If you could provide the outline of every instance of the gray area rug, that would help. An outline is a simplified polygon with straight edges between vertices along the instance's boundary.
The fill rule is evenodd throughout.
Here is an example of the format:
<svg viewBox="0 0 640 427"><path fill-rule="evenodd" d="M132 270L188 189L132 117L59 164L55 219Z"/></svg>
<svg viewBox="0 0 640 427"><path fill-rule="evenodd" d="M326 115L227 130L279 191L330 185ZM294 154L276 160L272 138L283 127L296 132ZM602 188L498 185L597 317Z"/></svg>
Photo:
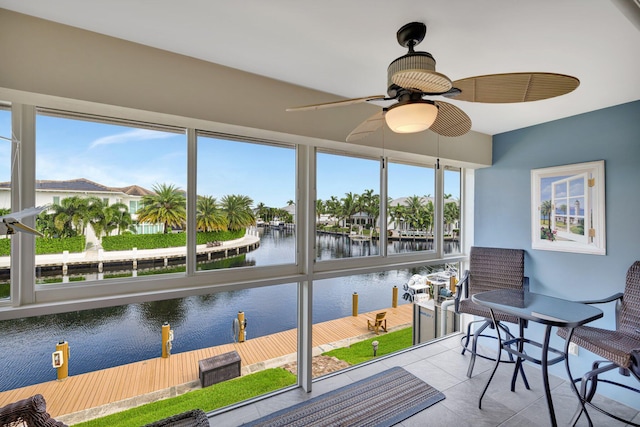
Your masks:
<svg viewBox="0 0 640 427"><path fill-rule="evenodd" d="M252 427L299 426L374 426L378 427L391 426L444 399L445 395L400 367L395 367L372 376L266 416L243 425Z"/></svg>

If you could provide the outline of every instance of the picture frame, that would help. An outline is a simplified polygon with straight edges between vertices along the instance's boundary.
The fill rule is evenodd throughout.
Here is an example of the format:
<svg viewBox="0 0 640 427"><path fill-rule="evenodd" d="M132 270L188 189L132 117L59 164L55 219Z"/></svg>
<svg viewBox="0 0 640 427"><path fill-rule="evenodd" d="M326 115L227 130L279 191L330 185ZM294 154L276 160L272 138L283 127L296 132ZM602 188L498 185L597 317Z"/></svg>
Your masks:
<svg viewBox="0 0 640 427"><path fill-rule="evenodd" d="M580 253L600 255L606 255L605 204L605 165L604 160L537 169L531 170L531 219L532 249Z"/></svg>

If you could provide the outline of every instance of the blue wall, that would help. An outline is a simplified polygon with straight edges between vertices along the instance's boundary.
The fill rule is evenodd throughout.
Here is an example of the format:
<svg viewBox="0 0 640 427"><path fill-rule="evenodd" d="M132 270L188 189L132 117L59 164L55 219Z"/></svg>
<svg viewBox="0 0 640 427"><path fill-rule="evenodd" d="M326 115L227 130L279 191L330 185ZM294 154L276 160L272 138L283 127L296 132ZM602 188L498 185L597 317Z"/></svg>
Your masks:
<svg viewBox="0 0 640 427"><path fill-rule="evenodd" d="M565 298L579 300L604 297L624 289L626 271L633 262L640 259L640 100L630 103L497 135L493 138L493 167L476 171L475 216L474 245L479 246L521 248L526 250L525 274L530 277L532 291ZM606 222L606 256L539 250L531 250L531 169L592 161L605 160ZM571 356L571 365L574 376L588 370L595 356L581 348L579 357ZM637 394L603 387L601 392L640 409L640 401ZM601 306L606 316L592 324L604 328L614 328L613 304ZM543 329L538 325L531 325L526 333L541 342ZM567 378L562 363L553 368L554 374ZM561 349L564 342L554 334L553 346ZM633 380L628 384L638 386L637 381Z"/></svg>

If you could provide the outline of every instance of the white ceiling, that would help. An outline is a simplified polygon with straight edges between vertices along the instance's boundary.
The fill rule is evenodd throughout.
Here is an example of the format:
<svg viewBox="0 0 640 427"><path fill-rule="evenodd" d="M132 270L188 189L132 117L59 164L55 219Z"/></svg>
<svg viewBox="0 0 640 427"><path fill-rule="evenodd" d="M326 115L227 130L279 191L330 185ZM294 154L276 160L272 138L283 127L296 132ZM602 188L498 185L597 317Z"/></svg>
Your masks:
<svg viewBox="0 0 640 427"><path fill-rule="evenodd" d="M477 75L525 71L554 72L576 76L582 82L577 90L562 97L523 104L483 104L450 101L463 109L473 121L473 130L491 135L640 99L640 7L631 0L457 0L239 0L235 1L213 0L0 0L0 7L224 65L349 98L382 94L386 92L386 71L388 63L407 52L396 42L396 31L407 22L420 21L428 25L427 37L416 49L430 52L437 60L437 70L454 80ZM620 4L628 4L630 12L623 13Z"/></svg>

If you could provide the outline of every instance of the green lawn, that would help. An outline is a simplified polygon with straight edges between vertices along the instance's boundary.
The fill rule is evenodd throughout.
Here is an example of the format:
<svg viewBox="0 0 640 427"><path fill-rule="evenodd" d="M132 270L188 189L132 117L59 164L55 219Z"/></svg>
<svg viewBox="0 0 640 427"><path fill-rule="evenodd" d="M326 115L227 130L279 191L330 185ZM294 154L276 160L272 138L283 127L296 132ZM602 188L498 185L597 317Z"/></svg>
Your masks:
<svg viewBox="0 0 640 427"><path fill-rule="evenodd" d="M324 353L325 355L334 356L352 365L358 364L369 360L373 358L373 352L372 341L378 341L377 357L395 352L412 346L412 328L405 328L400 330L388 333L383 333L376 337L352 344L351 346L337 349Z"/></svg>
<svg viewBox="0 0 640 427"><path fill-rule="evenodd" d="M227 381L202 389L195 390L174 398L170 398L154 402L107 416L75 425L83 427L130 427L139 426L193 409L201 409L206 412L292 385L296 383L296 377L288 371L280 368L273 368L247 375ZM397 331L381 334L373 338L353 344L347 348L341 348L324 353L324 355L334 356L352 365L358 364L373 359L372 341L378 341L377 357L385 355L410 347L412 343L412 328L406 328Z"/></svg>
<svg viewBox="0 0 640 427"><path fill-rule="evenodd" d="M154 402L124 411L75 425L85 427L129 427L140 426L187 411L194 409L201 409L206 412L263 394L292 385L296 383L296 376L281 368L273 368L220 383L202 389L191 391L179 396Z"/></svg>

